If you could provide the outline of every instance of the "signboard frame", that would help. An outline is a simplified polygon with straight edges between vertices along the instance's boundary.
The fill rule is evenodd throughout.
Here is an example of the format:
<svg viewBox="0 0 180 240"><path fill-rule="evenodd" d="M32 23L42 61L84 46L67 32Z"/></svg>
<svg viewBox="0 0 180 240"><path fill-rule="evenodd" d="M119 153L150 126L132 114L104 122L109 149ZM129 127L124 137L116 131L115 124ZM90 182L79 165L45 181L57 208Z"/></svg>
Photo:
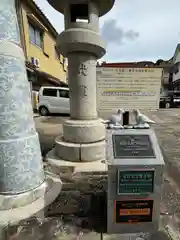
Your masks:
<svg viewBox="0 0 180 240"><path fill-rule="evenodd" d="M103 114L105 112L109 114L114 112L120 106L128 110L137 109L152 109L156 110L159 109L160 91L163 72L163 68L145 67L122 67L118 66L104 67L99 66L96 68L97 74L96 86L97 88L97 108L98 112Z"/></svg>
<svg viewBox="0 0 180 240"><path fill-rule="evenodd" d="M150 198L145 198L147 199L143 199L119 200L115 200L114 205L114 223L117 224L132 224L149 223L153 221L154 202L154 200ZM143 205L143 203L146 203L146 207L139 208L140 207L133 205L135 204L139 204ZM117 216L117 213L121 211L125 213L124 214ZM127 206L127 208L123 208L122 204ZM134 208L129 208L128 205L134 206L132 207ZM140 213L138 213L138 209L140 210ZM134 215L132 214L134 211ZM119 207L118 205L119 202ZM129 220L128 218L129 215ZM149 211L149 215L148 213Z"/></svg>
<svg viewBox="0 0 180 240"><path fill-rule="evenodd" d="M117 183L116 190L117 188L117 193L119 196L124 195L143 195L152 194L154 191L155 175L155 169L153 168L149 169L128 169L124 170L118 169L117 172ZM151 172L152 174L151 191L135 192L136 191L128 192L124 192L120 191L121 187L120 186L120 174L122 173L126 173L124 172L129 172L133 173L132 172L136 173L138 172L142 174L144 172ZM138 185L137 186L138 188ZM136 186L135 187L136 189Z"/></svg>

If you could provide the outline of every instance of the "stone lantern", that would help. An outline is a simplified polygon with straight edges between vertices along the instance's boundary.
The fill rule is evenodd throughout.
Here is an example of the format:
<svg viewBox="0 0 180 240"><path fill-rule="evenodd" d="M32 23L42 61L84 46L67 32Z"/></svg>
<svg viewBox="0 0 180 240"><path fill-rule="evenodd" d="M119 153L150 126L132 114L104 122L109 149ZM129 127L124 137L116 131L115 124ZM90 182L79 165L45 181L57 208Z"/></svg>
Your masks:
<svg viewBox="0 0 180 240"><path fill-rule="evenodd" d="M63 56L68 58L68 81L70 92L70 119L64 122L63 127L63 137L57 137L55 147L48 155L48 159L52 164L63 165L63 160L74 162L81 162L85 163L99 162L105 159L105 127L101 120L97 117L96 94L96 70L97 60L105 55L106 51L106 47L105 43L101 38L99 32L99 18L107 13L113 6L115 0L48 0L49 3L58 11L64 15L65 29L59 36L57 42L57 47L59 51Z"/></svg>

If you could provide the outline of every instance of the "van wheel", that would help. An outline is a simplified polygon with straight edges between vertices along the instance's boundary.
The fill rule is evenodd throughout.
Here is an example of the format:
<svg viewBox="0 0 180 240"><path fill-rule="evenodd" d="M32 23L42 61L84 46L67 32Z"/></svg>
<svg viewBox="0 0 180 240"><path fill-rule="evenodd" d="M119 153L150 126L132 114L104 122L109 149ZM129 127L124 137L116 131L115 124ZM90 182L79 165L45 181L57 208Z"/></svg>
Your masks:
<svg viewBox="0 0 180 240"><path fill-rule="evenodd" d="M168 102L165 103L165 107L166 109L170 108L170 103Z"/></svg>
<svg viewBox="0 0 180 240"><path fill-rule="evenodd" d="M48 109L44 106L43 106L39 108L39 112L41 116L47 116L49 113Z"/></svg>

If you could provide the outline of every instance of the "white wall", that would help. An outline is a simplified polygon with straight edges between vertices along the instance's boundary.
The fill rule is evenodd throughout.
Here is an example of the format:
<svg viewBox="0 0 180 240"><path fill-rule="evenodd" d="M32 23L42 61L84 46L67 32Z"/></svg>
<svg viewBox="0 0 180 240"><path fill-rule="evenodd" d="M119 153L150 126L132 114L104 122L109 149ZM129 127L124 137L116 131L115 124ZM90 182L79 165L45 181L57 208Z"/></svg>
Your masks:
<svg viewBox="0 0 180 240"><path fill-rule="evenodd" d="M174 61L174 64L176 64L179 70L176 74L173 74L173 81L175 81L179 79L180 79L180 53L179 51Z"/></svg>
<svg viewBox="0 0 180 240"><path fill-rule="evenodd" d="M180 67L180 63L176 63L177 65L177 67L179 70L176 74L174 72L173 77L173 81L175 81L179 79L180 79Z"/></svg>
<svg viewBox="0 0 180 240"><path fill-rule="evenodd" d="M180 52L178 52L176 57L174 61L174 63L176 63L180 62Z"/></svg>

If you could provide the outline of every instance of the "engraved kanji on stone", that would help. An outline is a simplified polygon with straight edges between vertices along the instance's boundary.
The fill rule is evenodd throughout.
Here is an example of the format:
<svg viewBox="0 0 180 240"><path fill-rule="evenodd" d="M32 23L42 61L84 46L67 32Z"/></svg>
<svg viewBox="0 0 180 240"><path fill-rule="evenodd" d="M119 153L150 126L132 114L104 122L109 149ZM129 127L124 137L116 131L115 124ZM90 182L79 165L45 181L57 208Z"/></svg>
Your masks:
<svg viewBox="0 0 180 240"><path fill-rule="evenodd" d="M80 96L83 98L87 96L87 88L88 90L87 86L83 85L80 85Z"/></svg>
<svg viewBox="0 0 180 240"><path fill-rule="evenodd" d="M85 76L89 75L88 74L88 67L84 64L80 64L79 71L79 75L83 75L82 74Z"/></svg>

